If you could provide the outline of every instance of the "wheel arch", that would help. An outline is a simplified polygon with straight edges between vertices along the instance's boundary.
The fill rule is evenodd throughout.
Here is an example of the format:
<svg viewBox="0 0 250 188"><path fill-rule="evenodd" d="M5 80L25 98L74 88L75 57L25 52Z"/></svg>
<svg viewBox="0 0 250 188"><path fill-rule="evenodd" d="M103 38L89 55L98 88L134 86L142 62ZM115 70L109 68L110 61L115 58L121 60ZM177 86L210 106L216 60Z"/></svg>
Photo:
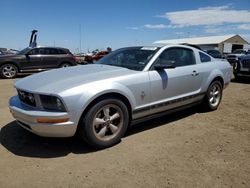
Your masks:
<svg viewBox="0 0 250 188"><path fill-rule="evenodd" d="M106 93L99 96L93 99L87 106L83 111L80 118L78 122L78 126L79 124L82 120L82 119L91 108L97 103L102 100L111 98L113 99L117 99L123 102L126 106L128 110L129 116L129 122L131 122L132 116L132 107L130 102L127 97L119 93L115 92L108 92L110 93Z"/></svg>
<svg viewBox="0 0 250 188"><path fill-rule="evenodd" d="M223 90L224 82L224 78L223 80L222 76L216 76L210 83L209 85L213 83L215 81L219 81L221 84Z"/></svg>
<svg viewBox="0 0 250 188"><path fill-rule="evenodd" d="M225 80L226 79L222 71L218 69L214 69L209 75L204 84L204 90L202 91L206 92L211 84L215 81L219 81L221 84L223 90L224 86Z"/></svg>
<svg viewBox="0 0 250 188"><path fill-rule="evenodd" d="M72 66L74 65L69 61L62 61L61 63L60 61L59 67L64 64L70 64L68 65Z"/></svg>
<svg viewBox="0 0 250 188"><path fill-rule="evenodd" d="M18 70L18 72L20 72L20 68L18 64L15 62L11 61L7 61L2 63L1 63L0 67L2 67L4 65L8 64L12 64L16 66Z"/></svg>

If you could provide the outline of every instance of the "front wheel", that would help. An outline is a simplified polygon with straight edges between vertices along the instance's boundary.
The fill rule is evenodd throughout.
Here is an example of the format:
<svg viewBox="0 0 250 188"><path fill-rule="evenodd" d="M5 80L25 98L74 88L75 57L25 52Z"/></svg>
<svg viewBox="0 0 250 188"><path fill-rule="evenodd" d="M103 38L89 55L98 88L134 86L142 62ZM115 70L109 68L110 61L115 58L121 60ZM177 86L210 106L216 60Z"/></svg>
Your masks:
<svg viewBox="0 0 250 188"><path fill-rule="evenodd" d="M6 78L15 78L17 76L18 70L16 66L12 64L4 64L6 65L2 65L0 68L0 71L1 77Z"/></svg>
<svg viewBox="0 0 250 188"><path fill-rule="evenodd" d="M222 97L222 86L221 82L217 81L215 81L211 83L207 91L206 95L204 99L204 105L206 109L207 110L212 111L217 109L221 101Z"/></svg>
<svg viewBox="0 0 250 188"><path fill-rule="evenodd" d="M101 149L109 147L114 145L118 143L124 135L127 129L129 121L129 116L127 108L125 104L121 101L117 99L104 99L94 105L86 114L82 119L79 125L78 132L81 138L85 140L90 146Z"/></svg>

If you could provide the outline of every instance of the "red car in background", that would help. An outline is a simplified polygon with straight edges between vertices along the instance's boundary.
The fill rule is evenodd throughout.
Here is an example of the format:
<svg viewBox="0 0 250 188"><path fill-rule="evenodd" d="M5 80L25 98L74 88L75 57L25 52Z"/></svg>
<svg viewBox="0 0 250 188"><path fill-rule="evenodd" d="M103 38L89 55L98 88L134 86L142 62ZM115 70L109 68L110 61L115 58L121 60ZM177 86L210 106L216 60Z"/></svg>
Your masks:
<svg viewBox="0 0 250 188"><path fill-rule="evenodd" d="M78 63L81 64L86 64L93 63L97 61L103 57L111 52L113 50L109 47L108 46L107 50L103 51L100 51L96 50L91 53L85 54L79 54L75 55L76 58Z"/></svg>

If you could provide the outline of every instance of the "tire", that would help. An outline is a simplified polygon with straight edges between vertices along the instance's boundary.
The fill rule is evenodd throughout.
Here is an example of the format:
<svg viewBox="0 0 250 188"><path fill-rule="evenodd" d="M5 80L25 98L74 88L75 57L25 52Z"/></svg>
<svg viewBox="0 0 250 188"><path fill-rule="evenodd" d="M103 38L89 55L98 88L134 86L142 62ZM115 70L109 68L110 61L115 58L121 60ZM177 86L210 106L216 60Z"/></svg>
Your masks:
<svg viewBox="0 0 250 188"><path fill-rule="evenodd" d="M239 78L238 73L240 69L240 64L241 63L238 62L234 63L233 68L233 72L235 80L240 80L240 76Z"/></svg>
<svg viewBox="0 0 250 188"><path fill-rule="evenodd" d="M208 89L205 97L204 100L203 104L206 110L211 111L213 111L217 109L221 101L222 97L222 95L223 91L221 82L217 81L215 81L211 83Z"/></svg>
<svg viewBox="0 0 250 188"><path fill-rule="evenodd" d="M17 67L13 64L5 64L1 66L0 69L0 74L2 78L15 78L17 75L18 71Z"/></svg>
<svg viewBox="0 0 250 188"><path fill-rule="evenodd" d="M118 99L114 99L108 98L109 99L104 99L97 103L88 111L84 117L82 117L78 126L78 136L86 142L92 147L99 149L110 147L120 142L121 138L123 137L126 132L129 122L129 116L127 108L125 104Z"/></svg>
<svg viewBox="0 0 250 188"><path fill-rule="evenodd" d="M61 63L59 67L61 68L64 68L72 66L70 63L62 63L62 65Z"/></svg>

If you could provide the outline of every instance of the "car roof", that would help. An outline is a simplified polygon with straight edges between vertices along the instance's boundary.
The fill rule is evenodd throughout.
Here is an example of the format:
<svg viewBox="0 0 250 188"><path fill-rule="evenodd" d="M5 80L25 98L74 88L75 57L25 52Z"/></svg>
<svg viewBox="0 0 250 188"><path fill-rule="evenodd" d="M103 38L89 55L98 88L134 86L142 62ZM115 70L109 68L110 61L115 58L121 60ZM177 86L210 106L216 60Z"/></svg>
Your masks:
<svg viewBox="0 0 250 188"><path fill-rule="evenodd" d="M61 47L47 46L37 46L32 48L48 48L61 49L67 50L69 49Z"/></svg>
<svg viewBox="0 0 250 188"><path fill-rule="evenodd" d="M205 52L197 46L196 45L184 44L150 44L148 45L133 46L129 46L126 48L131 48L135 47L133 48L140 47L155 47L159 48L172 47L186 47L188 48L197 50Z"/></svg>

